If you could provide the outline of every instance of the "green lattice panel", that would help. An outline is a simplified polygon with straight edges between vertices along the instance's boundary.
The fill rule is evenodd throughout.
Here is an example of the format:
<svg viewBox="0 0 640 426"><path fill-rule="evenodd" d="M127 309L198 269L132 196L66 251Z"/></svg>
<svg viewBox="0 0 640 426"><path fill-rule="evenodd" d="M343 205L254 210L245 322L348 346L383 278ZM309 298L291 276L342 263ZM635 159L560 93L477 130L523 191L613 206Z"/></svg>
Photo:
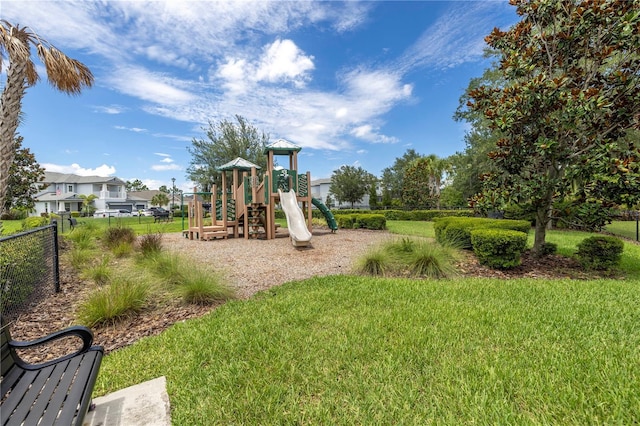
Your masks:
<svg viewBox="0 0 640 426"><path fill-rule="evenodd" d="M215 209L216 219L218 220L222 220L222 208L221 210L222 204L222 200L220 199L216 199L216 204Z"/></svg>
<svg viewBox="0 0 640 426"><path fill-rule="evenodd" d="M236 219L236 201L232 199L228 199L227 202L227 220L231 221L235 221Z"/></svg>
<svg viewBox="0 0 640 426"><path fill-rule="evenodd" d="M302 174L298 175L298 182L297 195L301 197L307 197L309 193L308 188L308 183L307 174Z"/></svg>

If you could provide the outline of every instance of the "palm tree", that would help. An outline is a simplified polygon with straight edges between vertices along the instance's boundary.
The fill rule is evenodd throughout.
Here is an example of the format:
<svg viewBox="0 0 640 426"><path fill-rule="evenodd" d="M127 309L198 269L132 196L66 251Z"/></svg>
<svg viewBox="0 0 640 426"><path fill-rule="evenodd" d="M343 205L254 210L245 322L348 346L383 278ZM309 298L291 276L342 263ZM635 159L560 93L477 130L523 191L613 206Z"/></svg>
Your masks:
<svg viewBox="0 0 640 426"><path fill-rule="evenodd" d="M31 46L35 46L38 56L44 64L49 82L59 91L72 95L79 94L84 87L91 87L94 80L92 73L85 65L78 61L70 58L26 27L14 25L5 20L0 20L0 71L2 70L3 60L7 56L9 63L6 83L0 99L0 216L3 209L9 175L9 170L14 158L15 151L13 143L21 114L21 102L27 88L34 85L39 79L35 66L31 58Z"/></svg>
<svg viewBox="0 0 640 426"><path fill-rule="evenodd" d="M92 214L95 209L92 205L94 201L94 200L98 198L95 194L91 194L87 195L85 194L81 194L77 196L82 199L83 199L83 206L82 211L86 214L84 215L88 215Z"/></svg>

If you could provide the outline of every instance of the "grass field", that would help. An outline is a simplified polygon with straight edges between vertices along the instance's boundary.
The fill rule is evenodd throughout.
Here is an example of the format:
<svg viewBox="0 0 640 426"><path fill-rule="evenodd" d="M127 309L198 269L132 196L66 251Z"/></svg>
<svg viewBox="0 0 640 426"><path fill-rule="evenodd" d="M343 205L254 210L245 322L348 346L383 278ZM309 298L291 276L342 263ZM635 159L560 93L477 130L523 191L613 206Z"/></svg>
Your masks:
<svg viewBox="0 0 640 426"><path fill-rule="evenodd" d="M638 226L636 221L614 221L605 228L607 232L628 238L632 240L638 241Z"/></svg>
<svg viewBox="0 0 640 426"><path fill-rule="evenodd" d="M177 324L158 336L145 339L105 357L95 392L103 394L163 375L167 377L173 425L216 424L332 424L341 425L364 424L634 424L640 422L640 244L625 243L622 266L626 280L510 280L470 278L451 280L380 279L351 276L319 277L274 288L246 301L231 301L203 318ZM558 243L560 252L571 254L587 233L551 231L548 240ZM431 223L390 223L392 232L429 236Z"/></svg>

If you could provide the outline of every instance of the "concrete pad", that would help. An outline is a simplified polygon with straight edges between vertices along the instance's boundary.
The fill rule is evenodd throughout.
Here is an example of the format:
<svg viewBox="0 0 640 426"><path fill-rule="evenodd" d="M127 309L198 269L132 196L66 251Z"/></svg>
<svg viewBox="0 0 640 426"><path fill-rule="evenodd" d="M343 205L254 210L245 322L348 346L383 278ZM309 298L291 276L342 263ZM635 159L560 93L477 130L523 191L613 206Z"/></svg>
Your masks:
<svg viewBox="0 0 640 426"><path fill-rule="evenodd" d="M93 399L96 409L88 412L82 426L171 426L169 397L166 391L166 378L163 376L158 378L114 392L105 396Z"/></svg>

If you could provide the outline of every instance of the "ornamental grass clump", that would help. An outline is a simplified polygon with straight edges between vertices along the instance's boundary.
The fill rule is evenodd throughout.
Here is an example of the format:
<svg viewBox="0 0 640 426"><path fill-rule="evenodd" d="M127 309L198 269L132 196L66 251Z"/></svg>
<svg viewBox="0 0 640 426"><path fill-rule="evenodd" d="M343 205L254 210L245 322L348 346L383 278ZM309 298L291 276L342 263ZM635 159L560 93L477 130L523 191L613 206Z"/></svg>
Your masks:
<svg viewBox="0 0 640 426"><path fill-rule="evenodd" d="M177 293L181 295L185 302L200 305L204 305L227 300L234 298L234 292L225 282L221 274L207 270L194 268L185 268L183 275L183 281L176 286Z"/></svg>
<svg viewBox="0 0 640 426"><path fill-rule="evenodd" d="M434 243L424 242L420 242L415 248L408 258L408 265L412 275L421 277L436 278L445 278L455 274L455 266L452 261L456 258L454 249L443 247Z"/></svg>
<svg viewBox="0 0 640 426"><path fill-rule="evenodd" d="M374 276L384 276L388 268L390 261L390 256L383 249L377 248L379 249L370 250L356 262L355 270L359 273Z"/></svg>
<svg viewBox="0 0 640 426"><path fill-rule="evenodd" d="M83 275L88 278L94 281L97 285L102 286L110 282L113 272L109 264L111 259L107 256L103 256L101 260L96 265L88 267L83 271Z"/></svg>
<svg viewBox="0 0 640 426"><path fill-rule="evenodd" d="M143 235L139 238L138 247L142 256L145 257L154 256L161 252L162 248L162 234L158 232Z"/></svg>
<svg viewBox="0 0 640 426"><path fill-rule="evenodd" d="M88 298L85 302L80 305L78 312L78 317L82 324L91 327L99 324L112 323L129 315L139 311L144 307L149 293L149 286L144 280L138 280L133 277L122 276L112 280L111 284L99 289Z"/></svg>
<svg viewBox="0 0 640 426"><path fill-rule="evenodd" d="M132 228L121 226L117 226L111 227L105 229L103 236L103 240L105 245L110 248L114 247L123 242L127 242L131 244L135 242L136 237L136 233Z"/></svg>
<svg viewBox="0 0 640 426"><path fill-rule="evenodd" d="M437 278L443 278L455 274L455 267L454 262L457 257L457 250L449 247L444 247L434 242L430 239L410 238L404 237L386 242L377 248L371 250L358 260L356 264L356 271L362 274L376 276L407 276Z"/></svg>

